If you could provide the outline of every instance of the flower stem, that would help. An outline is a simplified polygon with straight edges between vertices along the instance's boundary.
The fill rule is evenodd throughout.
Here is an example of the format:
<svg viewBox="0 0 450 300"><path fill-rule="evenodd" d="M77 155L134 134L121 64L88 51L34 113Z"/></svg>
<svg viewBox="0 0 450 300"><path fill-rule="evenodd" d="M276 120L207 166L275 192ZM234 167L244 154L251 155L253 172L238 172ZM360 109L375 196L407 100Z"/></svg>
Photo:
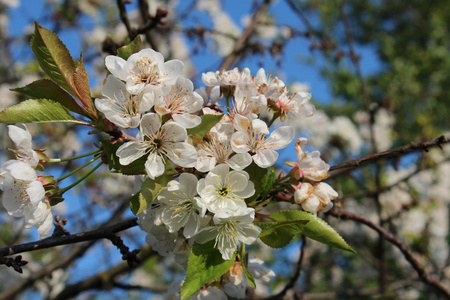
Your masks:
<svg viewBox="0 0 450 300"><path fill-rule="evenodd" d="M77 156L66 158L60 158L62 159L57 158L53 159L49 159L47 162L51 163L60 162L69 161L85 157L98 153L99 153L103 150L100 149L97 149L97 150L84 154Z"/></svg>
<svg viewBox="0 0 450 300"><path fill-rule="evenodd" d="M91 174L103 164L103 162L99 162L95 167L90 170L84 175L81 177L76 181L70 185L64 188L59 190L59 194L61 195L65 193L67 191L74 187L81 182L91 175Z"/></svg>
<svg viewBox="0 0 450 300"><path fill-rule="evenodd" d="M278 117L275 113L272 118L268 124L268 127L270 127Z"/></svg>
<svg viewBox="0 0 450 300"><path fill-rule="evenodd" d="M56 182L59 182L71 176L82 169L96 160L100 158L101 155L97 155L89 161L77 168L73 170L67 174L57 179L56 178Z"/></svg>

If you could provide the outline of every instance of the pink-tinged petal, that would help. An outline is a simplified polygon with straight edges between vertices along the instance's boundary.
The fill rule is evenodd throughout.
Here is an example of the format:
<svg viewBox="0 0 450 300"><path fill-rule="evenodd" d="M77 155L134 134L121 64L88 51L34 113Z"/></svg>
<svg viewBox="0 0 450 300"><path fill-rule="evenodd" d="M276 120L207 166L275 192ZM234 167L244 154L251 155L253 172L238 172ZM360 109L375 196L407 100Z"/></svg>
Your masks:
<svg viewBox="0 0 450 300"><path fill-rule="evenodd" d="M252 131L256 134L260 135L264 134L265 135L269 134L269 131L266 123L263 121L259 119L256 119L252 121Z"/></svg>
<svg viewBox="0 0 450 300"><path fill-rule="evenodd" d="M122 145L117 149L116 154L119 158L119 161L121 165L128 165L134 161L138 159L144 155L147 149L147 147L146 143L142 142L136 142L132 141L134 142L127 142Z"/></svg>
<svg viewBox="0 0 450 300"><path fill-rule="evenodd" d="M165 167L161 157L159 155L155 153L151 153L148 157L145 164L145 168L148 175L151 179L154 179L159 176L163 174L165 170Z"/></svg>
<svg viewBox="0 0 450 300"><path fill-rule="evenodd" d="M32 147L32 137L30 133L28 131L25 125L22 125L26 128L24 129L14 125L9 125L8 128L8 132L9 136L14 143L17 148L27 149L31 149Z"/></svg>
<svg viewBox="0 0 450 300"><path fill-rule="evenodd" d="M252 149L248 146L251 144L251 141L248 133L242 132L235 132L231 137L231 141L230 141L232 149L237 153L246 153L250 151Z"/></svg>
<svg viewBox="0 0 450 300"><path fill-rule="evenodd" d="M140 127L141 132L143 135L150 136L154 137L161 127L161 123L160 119L158 115L154 113L147 113L142 117Z"/></svg>
<svg viewBox="0 0 450 300"><path fill-rule="evenodd" d="M292 141L295 135L294 128L290 126L284 126L275 130L265 142L266 147L269 147L275 150L281 149L284 148L289 145Z"/></svg>
<svg viewBox="0 0 450 300"><path fill-rule="evenodd" d="M179 143L168 144L164 149L167 155L171 161L180 166L185 167L195 167L197 160L197 152L194 146L184 142L177 142Z"/></svg>
<svg viewBox="0 0 450 300"><path fill-rule="evenodd" d="M105 65L109 72L116 77L121 80L126 81L128 76L128 72L125 68L126 61L123 59L117 56L110 55L105 58Z"/></svg>
<svg viewBox="0 0 450 300"><path fill-rule="evenodd" d="M176 114L172 115L173 120L178 124L187 129L195 127L201 123L201 119L199 116L192 114L188 113L185 113L181 114Z"/></svg>
<svg viewBox="0 0 450 300"><path fill-rule="evenodd" d="M227 164L234 170L242 170L244 169L251 164L252 160L252 158L250 154L248 153L238 153L234 155L225 163Z"/></svg>
<svg viewBox="0 0 450 300"><path fill-rule="evenodd" d="M277 152L271 149L263 149L265 150L258 151L253 157L254 162L260 167L262 168L266 168L272 166L276 161L279 155Z"/></svg>
<svg viewBox="0 0 450 300"><path fill-rule="evenodd" d="M187 132L185 128L178 124L174 122L168 122L164 124L163 125L161 129L161 135L165 141L180 142L184 141L187 137Z"/></svg>

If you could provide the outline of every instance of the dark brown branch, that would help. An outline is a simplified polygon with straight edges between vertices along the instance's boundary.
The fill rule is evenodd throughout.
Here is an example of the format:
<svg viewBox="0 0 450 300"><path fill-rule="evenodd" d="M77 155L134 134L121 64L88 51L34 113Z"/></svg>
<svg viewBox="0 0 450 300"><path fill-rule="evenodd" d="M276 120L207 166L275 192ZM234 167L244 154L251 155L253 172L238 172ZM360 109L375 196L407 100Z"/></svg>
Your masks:
<svg viewBox="0 0 450 300"><path fill-rule="evenodd" d="M377 225L371 221L359 215L354 214L337 207L333 207L327 214L329 214L340 219L345 220L353 220L360 223L364 224L378 232L384 239L392 244L398 248L406 259L414 269L417 273L421 281L432 287L448 299L450 299L450 291L442 285L438 280L434 279L426 272L424 268L413 255L412 251L406 246L406 244L390 233L383 228Z"/></svg>
<svg viewBox="0 0 450 300"><path fill-rule="evenodd" d="M129 38L132 40L136 37L137 33L136 34L136 29L132 28L129 20L127 14L125 6L126 3L129 3L129 1L125 0L117 0L117 4L119 11L120 18L122 22L125 26L128 33Z"/></svg>
<svg viewBox="0 0 450 300"><path fill-rule="evenodd" d="M75 284L68 285L53 299L68 299L73 297L81 293L81 292L93 289L110 289L114 284L116 277L122 274L126 273L130 271L130 267L127 263L123 262L106 271L99 273L88 278ZM150 247L144 247L139 255L141 261L143 262L147 259L156 254Z"/></svg>
<svg viewBox="0 0 450 300"><path fill-rule="evenodd" d="M293 274L292 275L289 281L283 289L278 293L277 294L264 299L265 300L273 300L282 299L285 294L291 289L294 288L294 287L297 282L301 272L306 244L306 237L302 235L302 243L300 251L300 255Z"/></svg>
<svg viewBox="0 0 450 300"><path fill-rule="evenodd" d="M330 177L333 177L360 167L360 166L375 162L382 159L387 159L404 155L412 152L419 151L428 151L428 148L437 146L442 148L442 145L450 142L450 139L445 138L444 136L441 136L436 139L433 139L425 142L419 143L411 143L408 145L392 149L369 155L363 157L355 160L350 161L337 165L330 167Z"/></svg>
<svg viewBox="0 0 450 300"><path fill-rule="evenodd" d="M78 243L80 242L96 240L104 238L110 238L114 234L121 231L128 229L137 225L137 217L132 219L126 220L110 226L91 231L76 234L68 235L57 237L50 237L39 241L17 245L9 247L0 248L0 256L4 256L31 251L53 247L63 245Z"/></svg>
<svg viewBox="0 0 450 300"><path fill-rule="evenodd" d="M253 16L250 24L236 42L230 55L226 56L219 69L221 70L225 70L229 68L237 58L239 54L245 46L246 41L247 42L251 35L254 31L256 26L265 12L268 8L271 0L264 0L263 4L258 8Z"/></svg>

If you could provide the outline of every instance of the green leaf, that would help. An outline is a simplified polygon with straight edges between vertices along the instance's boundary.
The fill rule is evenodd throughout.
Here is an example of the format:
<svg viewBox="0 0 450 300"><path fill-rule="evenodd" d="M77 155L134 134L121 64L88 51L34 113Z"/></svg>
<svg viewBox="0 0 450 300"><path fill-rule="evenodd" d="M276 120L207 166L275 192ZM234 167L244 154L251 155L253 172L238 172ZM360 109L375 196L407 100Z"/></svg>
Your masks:
<svg viewBox="0 0 450 300"><path fill-rule="evenodd" d="M305 225L310 221L304 220L285 220L287 221L271 222L258 222L254 224L258 226L262 229L259 237L265 244L273 248L279 248L283 247L289 243L293 238L295 236L303 232Z"/></svg>
<svg viewBox="0 0 450 300"><path fill-rule="evenodd" d="M256 289L256 284L252 274L249 271L247 267L248 261L247 263L247 258L245 254L245 244L243 243L241 243L238 253L239 257L239 260L241 263L242 268L244 272L244 274L248 282L252 287Z"/></svg>
<svg viewBox="0 0 450 300"><path fill-rule="evenodd" d="M117 149L124 143L120 142L112 143L108 140L98 140L103 147L107 155L107 160L110 170L114 170L115 172L124 174L125 175L141 175L146 174L145 167L145 163L148 157L144 156L128 165L124 166L119 163L119 158L116 154Z"/></svg>
<svg viewBox="0 0 450 300"><path fill-rule="evenodd" d="M0 123L35 123L58 122L81 123L72 115L71 115L67 108L54 101L46 99L37 99L35 100L29 100L23 101L18 104L11 106L0 112Z"/></svg>
<svg viewBox="0 0 450 300"><path fill-rule="evenodd" d="M269 217L275 221L303 220L308 220L309 222L305 225L303 229L302 234L310 238L328 245L351 252L356 253L335 230L330 226L323 220L312 214L303 211L288 210L284 211L280 211L272 214Z"/></svg>
<svg viewBox="0 0 450 300"><path fill-rule="evenodd" d="M199 139L202 139L209 130L220 121L223 115L211 115L207 114L209 115L202 115L201 118L201 123L197 126L193 128L187 129L187 133Z"/></svg>
<svg viewBox="0 0 450 300"><path fill-rule="evenodd" d="M73 75L74 85L75 90L79 100L85 107L87 112L92 116L97 117L96 110L93 103L90 93L89 80L88 74L84 66L82 54L80 56L80 62L76 62L76 66L75 71Z"/></svg>
<svg viewBox="0 0 450 300"><path fill-rule="evenodd" d="M33 82L23 87L19 88L11 89L13 91L26 95L35 99L45 98L59 103L71 111L72 111L81 115L85 115L85 111L79 106L74 98L68 93L53 81L46 79L42 79Z"/></svg>
<svg viewBox="0 0 450 300"><path fill-rule="evenodd" d="M166 167L166 172L162 175L157 177L153 180L154 179L147 178L142 184L140 192L135 194L131 199L130 203L130 207L133 213L136 215L140 214L147 206L153 202L163 189L167 186L168 182L174 178L172 177L173 173Z"/></svg>
<svg viewBox="0 0 450 300"><path fill-rule="evenodd" d="M74 89L74 80L73 75L76 68L75 63L65 45L61 41L56 34L41 26L35 21L35 31L31 43L31 48L37 59L39 64L44 71L52 80L70 93L76 95L76 91Z"/></svg>
<svg viewBox="0 0 450 300"><path fill-rule="evenodd" d="M132 196L130 200L130 208L133 214L137 215L139 214L148 206L146 201L141 192L138 192Z"/></svg>
<svg viewBox="0 0 450 300"><path fill-rule="evenodd" d="M215 241L213 240L204 244L194 243L189 258L186 278L182 287L180 296L181 300L186 300L201 288L205 284L225 274L228 270L234 264L235 260L233 259L227 261L223 259L221 253L214 246Z"/></svg>
<svg viewBox="0 0 450 300"><path fill-rule="evenodd" d="M127 45L122 47L117 50L117 55L125 60L127 60L131 55L140 51L142 47L142 42L140 36L138 35L132 42Z"/></svg>
<svg viewBox="0 0 450 300"><path fill-rule="evenodd" d="M251 197L246 199L247 205L252 207L264 204L266 196L272 187L275 179L275 170L273 167L267 168L261 168L253 162L253 163L244 170L250 175L250 180L254 183L255 187L255 194Z"/></svg>

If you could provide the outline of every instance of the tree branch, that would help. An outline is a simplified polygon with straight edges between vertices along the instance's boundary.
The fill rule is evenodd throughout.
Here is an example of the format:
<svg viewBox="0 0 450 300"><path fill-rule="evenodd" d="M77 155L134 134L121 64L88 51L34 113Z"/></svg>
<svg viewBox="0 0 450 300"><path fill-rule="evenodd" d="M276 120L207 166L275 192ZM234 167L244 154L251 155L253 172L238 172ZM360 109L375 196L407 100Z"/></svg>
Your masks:
<svg viewBox="0 0 450 300"><path fill-rule="evenodd" d="M219 69L221 70L225 70L231 66L237 57L244 47L246 42L254 31L256 26L266 10L268 9L271 0L264 0L263 4L258 8L253 16L250 24L236 42L230 55L226 56Z"/></svg>
<svg viewBox="0 0 450 300"><path fill-rule="evenodd" d="M110 226L104 227L96 230L75 234L62 236L52 237L47 238L39 241L12 246L10 247L0 248L0 256L6 256L15 254L25 252L48 248L63 245L78 243L80 242L96 240L104 238L110 238L114 234L121 231L128 229L132 227L137 226L137 218L132 218L134 219L129 219Z"/></svg>
<svg viewBox="0 0 450 300"><path fill-rule="evenodd" d="M405 258L411 265L418 274L419 277L423 282L432 287L439 292L448 299L450 299L450 291L443 286L441 284L438 280L431 278L424 268L413 255L412 251L403 242L383 228L377 225L371 221L363 217L346 211L342 209L335 206L328 213L326 213L343 220L353 220L360 223L364 224L378 232L386 240L398 248L401 252Z"/></svg>
<svg viewBox="0 0 450 300"><path fill-rule="evenodd" d="M330 169L330 177L334 177L344 173L360 167L360 166L375 162L382 159L387 159L395 157L400 156L413 152L422 150L427 152L428 148L437 146L442 148L443 144L449 143L450 139L445 138L443 135L439 137L425 142L419 143L411 143L405 146L400 147L365 156L361 158L333 166Z"/></svg>

